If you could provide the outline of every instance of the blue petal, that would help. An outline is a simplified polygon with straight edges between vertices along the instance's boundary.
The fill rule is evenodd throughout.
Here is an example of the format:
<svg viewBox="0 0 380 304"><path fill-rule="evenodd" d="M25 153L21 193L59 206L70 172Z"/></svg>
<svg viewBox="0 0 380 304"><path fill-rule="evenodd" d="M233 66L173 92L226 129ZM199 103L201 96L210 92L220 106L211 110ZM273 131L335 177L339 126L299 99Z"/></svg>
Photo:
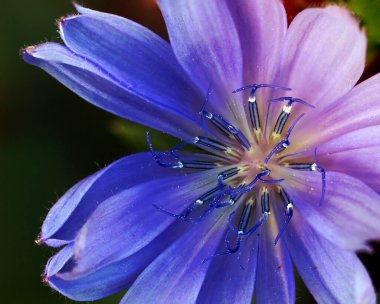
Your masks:
<svg viewBox="0 0 380 304"><path fill-rule="evenodd" d="M234 125L243 123L236 118L244 116L244 104L240 94L230 94L233 90L242 86L243 68L242 53L238 34L226 1L206 1L202 0L182 1L160 0L159 4L165 20L173 49L179 61L193 81L205 92L211 83L212 91L210 105Z"/></svg>
<svg viewBox="0 0 380 304"><path fill-rule="evenodd" d="M275 84L274 76L277 71L280 55L283 49L283 44L287 28L287 21L285 9L281 1L275 0L252 0L248 1L228 1L228 5L239 35L242 50L244 66L243 70L244 74L244 84L255 83L270 83ZM261 98L257 100L262 100L266 103L269 98L270 90L261 90L257 94L266 94Z"/></svg>
<svg viewBox="0 0 380 304"><path fill-rule="evenodd" d="M380 125L368 127L343 134L318 146L319 161L324 163L329 170L343 173L354 177L364 182L368 185L372 187L375 191L380 192L380 179L378 178L380 175Z"/></svg>
<svg viewBox="0 0 380 304"><path fill-rule="evenodd" d="M59 272L72 257L73 255L73 243L69 243L71 244L68 244L56 254L50 258L46 265L45 274L46 279L47 279L52 276Z"/></svg>
<svg viewBox="0 0 380 304"><path fill-rule="evenodd" d="M288 180L284 187L294 202L295 207L304 217L307 222L319 233L338 246L345 249L352 250L370 250L367 241L373 239L378 239L380 235L380 228L379 221L380 217L379 196L375 191L359 180L344 174L330 171L326 172L326 192L324 201L319 204L321 193L321 178L319 172L302 172L294 170L282 169L284 176L288 175Z"/></svg>
<svg viewBox="0 0 380 304"><path fill-rule="evenodd" d="M380 73L357 85L346 94L331 104L327 107L319 107L307 112L308 118L302 122L302 128L295 128L293 134L294 138L302 138L304 146L314 147L334 138L365 127L380 125L380 110L378 97L380 94Z"/></svg>
<svg viewBox="0 0 380 304"><path fill-rule="evenodd" d="M91 61L95 62L121 83L130 92L154 104L158 104L164 107L171 108L182 113L191 112L197 116L204 98L194 86L179 64L170 45L160 37L144 27L130 20L114 15L83 9L84 15L74 16L63 19L59 23L61 35L65 45L75 53ZM76 7L81 11L81 7Z"/></svg>
<svg viewBox="0 0 380 304"><path fill-rule="evenodd" d="M201 131L197 124L195 119L196 115L190 116L184 113L180 113L174 105L166 104L147 99L143 96L139 96L124 83L117 79L101 66L85 57L78 55L74 53L66 47L55 43L47 43L25 49L23 53L23 58L27 62L40 67L83 98L93 104L117 115L168 133L181 138L188 138L200 133ZM157 81L153 76L151 81Z"/></svg>
<svg viewBox="0 0 380 304"><path fill-rule="evenodd" d="M288 249L300 275L313 296L318 303L376 303L376 296L369 275L355 253L341 249L318 234L301 218L301 214L295 209L294 215L285 235ZM347 222L348 226L352 222Z"/></svg>
<svg viewBox="0 0 380 304"><path fill-rule="evenodd" d="M251 0L247 1L226 1L229 7L239 35L243 58L243 84L260 83L264 83L280 85L284 84L284 80L275 79L277 71L279 66L280 56L283 51L284 40L287 28L287 21L285 9L281 1L275 0ZM268 100L274 98L275 91L268 89L264 89L256 91L257 103L260 113L263 113L268 106L268 120L277 119L273 116L278 114L274 107L267 103ZM248 90L245 95L246 101L248 98ZM238 93L243 96L244 94Z"/></svg>
<svg viewBox="0 0 380 304"><path fill-rule="evenodd" d="M224 235L228 214L219 215L215 212L199 223L194 225L189 231L174 243L148 266L144 271L137 279L121 302L121 304L130 303L194 303L196 300L210 265L209 263L202 263L202 261L214 253Z"/></svg>
<svg viewBox="0 0 380 304"><path fill-rule="evenodd" d="M178 175L181 171L161 168L154 162L150 153L142 153L129 156L121 159L80 182L70 189L53 207L46 218L42 227L41 240L51 246L60 246L74 240L78 231L83 225L95 209L104 202L107 198L120 192L138 183L154 179L158 177Z"/></svg>
<svg viewBox="0 0 380 304"><path fill-rule="evenodd" d="M365 66L366 47L367 43L365 31L361 30L358 21L348 9L338 6L328 6L324 8L312 8L304 10L296 16L289 26L282 48L281 61L278 65L278 75L285 85L292 88L292 94L315 105L322 111L327 107L335 103L338 99L351 90L361 76ZM315 110L306 109L309 113Z"/></svg>
<svg viewBox="0 0 380 304"><path fill-rule="evenodd" d="M77 266L75 270L76 275L89 272L108 264L132 255L148 244L171 225L177 219L158 210L153 206L155 205L175 213L180 213L204 193L216 185L216 177L220 171L220 169L205 171L177 177L162 178L143 183L116 194L105 201L98 207L81 230L75 242L75 256Z"/></svg>
<svg viewBox="0 0 380 304"><path fill-rule="evenodd" d="M197 303L251 303L255 285L257 261L258 247L258 238L252 236L241 248L242 251L234 254L214 257L209 263L212 263L206 277L205 281L203 282L201 290L197 298ZM220 250L221 253L226 250L223 241L223 246Z"/></svg>
<svg viewBox="0 0 380 304"><path fill-rule="evenodd" d="M257 277L255 289L256 291L256 303L295 303L295 283L292 266L288 250L284 243L280 240L275 247L274 241L278 232L276 221L274 215L270 215L266 223L262 228L260 235L258 262Z"/></svg>
<svg viewBox="0 0 380 304"><path fill-rule="evenodd" d="M177 238L183 233L185 226L183 222L177 222L149 244L134 254L122 260L116 261L96 270L77 276L70 270L75 267L73 246L68 245L57 254L50 259L46 269L46 279L50 286L71 299L79 301L90 301L102 298L120 291L129 287L148 264Z"/></svg>

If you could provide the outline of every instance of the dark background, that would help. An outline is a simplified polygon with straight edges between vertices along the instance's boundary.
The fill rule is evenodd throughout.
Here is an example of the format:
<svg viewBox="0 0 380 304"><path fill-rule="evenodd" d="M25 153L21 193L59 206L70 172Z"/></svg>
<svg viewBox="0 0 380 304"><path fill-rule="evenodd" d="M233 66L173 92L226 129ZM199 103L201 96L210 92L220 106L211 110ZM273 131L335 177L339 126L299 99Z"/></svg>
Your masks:
<svg viewBox="0 0 380 304"><path fill-rule="evenodd" d="M92 106L85 102L42 71L23 62L18 55L19 48L45 41L59 41L54 21L60 17L74 12L71 1L33 0L24 0L18 1L2 0L0 16L0 223L2 238L0 250L2 265L0 275L0 303L73 303L41 283L40 274L52 252L48 248L37 246L34 242L44 217L53 203L74 183L100 168L123 156L134 152L146 150L144 135L146 128L122 121L114 116ZM162 36L167 37L165 27L154 0L95 0L79 2L89 7L125 16L134 20L150 28ZM379 59L380 31L380 0L353 0L348 2L349 6L362 16L370 40L368 64L364 78L380 71ZM378 290L380 289L380 269L376 262L380 259L378 247L377 255L361 257L369 270ZM321 1L291 0L286 3L289 14L293 15L299 10L308 5L320 5ZM117 303L121 294L96 303ZM300 303L310 302L307 294L297 293Z"/></svg>

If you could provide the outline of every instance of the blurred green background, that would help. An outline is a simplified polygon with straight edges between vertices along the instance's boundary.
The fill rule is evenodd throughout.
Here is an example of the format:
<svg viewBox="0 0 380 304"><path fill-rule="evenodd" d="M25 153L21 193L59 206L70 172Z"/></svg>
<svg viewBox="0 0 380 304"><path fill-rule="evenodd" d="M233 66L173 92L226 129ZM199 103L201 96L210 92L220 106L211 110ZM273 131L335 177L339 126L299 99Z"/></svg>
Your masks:
<svg viewBox="0 0 380 304"><path fill-rule="evenodd" d="M54 21L61 16L74 12L71 1L31 0L14 1L3 0L0 15L0 187L1 199L0 206L2 241L0 253L3 264L0 277L0 303L73 303L42 284L40 277L44 264L52 253L50 249L37 246L34 242L43 219L51 205L74 183L107 164L125 155L138 151L146 150L144 135L145 127L122 121L111 115L84 102L41 70L26 64L19 57L18 50L23 47L45 41L59 41ZM161 16L153 0L98 0L80 2L92 8L119 14L130 18L152 29L165 38L167 34ZM380 71L379 59L380 31L380 1L355 0L346 2L362 17L370 39L369 48L369 63L364 78ZM379 267L378 262L380 249L375 256L362 256L379 291L380 288ZM311 1L301 0L287 1L287 8L292 15ZM120 294L97 303L117 303L122 295ZM299 301L303 303L308 301L306 295ZM324 1L312 1L316 4Z"/></svg>

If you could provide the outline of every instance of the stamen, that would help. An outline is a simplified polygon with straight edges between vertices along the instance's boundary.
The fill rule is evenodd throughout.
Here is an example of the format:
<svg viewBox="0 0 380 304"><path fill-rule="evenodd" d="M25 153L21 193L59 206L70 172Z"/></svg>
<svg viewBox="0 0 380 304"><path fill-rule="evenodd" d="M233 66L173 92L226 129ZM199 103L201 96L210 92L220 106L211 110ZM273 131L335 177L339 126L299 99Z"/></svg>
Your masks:
<svg viewBox="0 0 380 304"><path fill-rule="evenodd" d="M291 110L291 106L284 106L284 107L277 120L273 131L274 135L273 137L275 137L281 134L290 115Z"/></svg>
<svg viewBox="0 0 380 304"><path fill-rule="evenodd" d="M258 222L251 228L247 231L242 233L238 233L239 236L248 235L248 236L252 234L265 223L270 213L269 194L268 190L267 188L263 188L261 196L261 203L262 215ZM230 227L231 229L231 224Z"/></svg>
<svg viewBox="0 0 380 304"><path fill-rule="evenodd" d="M243 193L241 193L234 195L230 195L230 199L227 201L225 201L215 204L214 208L223 208L225 207L234 205L243 195Z"/></svg>
<svg viewBox="0 0 380 304"><path fill-rule="evenodd" d="M287 168L304 171L310 171L319 172L321 175L322 184L321 193L321 197L319 203L319 205L323 202L325 194L326 182L325 178L326 174L325 170L319 164L317 160L317 148L315 148L314 153L314 163L286 163L285 165Z"/></svg>
<svg viewBox="0 0 380 304"><path fill-rule="evenodd" d="M178 218L182 220L186 221L188 216L198 207L203 205L206 202L212 199L215 195L217 193L220 191L220 187L215 187L205 193L201 196L181 213L180 214L176 214L166 210L163 208L155 204L152 205L161 212L172 217Z"/></svg>
<svg viewBox="0 0 380 304"><path fill-rule="evenodd" d="M279 189L279 194L281 198L281 200L285 208L285 214L286 218L284 223L282 227L280 229L278 234L275 239L274 244L276 246L281 237L284 233L293 215L293 210L294 206L292 201L289 196L284 189L280 188Z"/></svg>
<svg viewBox="0 0 380 304"><path fill-rule="evenodd" d="M284 139L282 140L273 148L264 161L265 164L267 164L273 155L281 152L287 148L290 144L289 137L290 136L292 131L298 122L304 115L304 113L303 113L299 116L298 116L290 127Z"/></svg>
<svg viewBox="0 0 380 304"><path fill-rule="evenodd" d="M281 134L290 115L292 107L292 104L296 102L308 106L312 108L316 107L300 99L291 97L281 97L279 98L273 99L268 102L273 102L288 101L288 103L284 106L282 111L277 119L274 129L273 133L273 137L275 138L279 135Z"/></svg>
<svg viewBox="0 0 380 304"><path fill-rule="evenodd" d="M256 134L260 133L261 131L261 126L259 113L258 106L256 100L255 94L255 90L252 90L249 96L249 97L248 101L250 117L253 128Z"/></svg>
<svg viewBox="0 0 380 304"><path fill-rule="evenodd" d="M312 171L316 171L320 173L321 173L322 185L321 193L321 197L319 203L320 206L324 200L325 195L326 181L326 171L320 165L317 158L317 148L315 148L314 153L314 159L315 163L312 169L314 170Z"/></svg>
<svg viewBox="0 0 380 304"><path fill-rule="evenodd" d="M283 90L287 91L292 89L289 88L267 84L249 84L251 85L244 86L240 88L233 91L233 93L235 93L246 90L251 89L251 90L248 101L249 101L249 110L251 122L253 126L255 133L256 137L258 137L261 133L261 127L259 111L258 106L256 100L256 93L257 89L262 88L269 88L277 90Z"/></svg>
<svg viewBox="0 0 380 304"><path fill-rule="evenodd" d="M256 92L257 89L262 88L271 88L277 90L283 90L288 91L292 89L290 88L275 85L267 84L250 84L245 86L244 86L233 91L232 93L235 93L243 91L250 89L252 89L252 91Z"/></svg>
<svg viewBox="0 0 380 304"><path fill-rule="evenodd" d="M269 215L270 211L269 198L269 193L268 189L264 187L261 194L261 205L262 213L268 213Z"/></svg>
<svg viewBox="0 0 380 304"><path fill-rule="evenodd" d="M175 152L188 145L192 145L197 143L199 140L198 136L193 138L189 139L181 142L176 146L169 151L169 153L173 155L174 157L178 158Z"/></svg>
<svg viewBox="0 0 380 304"><path fill-rule="evenodd" d="M228 135L230 135L229 128L228 130L228 125L219 115L215 115L209 112L202 108L199 114L204 117L211 121L217 128L223 132Z"/></svg>
<svg viewBox="0 0 380 304"><path fill-rule="evenodd" d="M200 205L207 201L211 200L218 191L220 191L220 187L218 186L214 188L205 193L200 197L196 200L196 204L197 203Z"/></svg>
<svg viewBox="0 0 380 304"><path fill-rule="evenodd" d="M253 208L255 201L253 200L249 200L245 205L241 214L238 225L237 230L232 223L235 212L232 212L229 217L228 223L230 230L227 232L225 241L227 250L227 253L233 253L238 251L240 246L241 240L242 237L249 234L248 232L252 229L246 231L250 220ZM235 248L231 248L229 242L228 238L230 232L235 232L233 233L237 236Z"/></svg>
<svg viewBox="0 0 380 304"><path fill-rule="evenodd" d="M218 164L216 163L204 161L180 161L180 164L181 162L183 168L187 168L205 170L212 169L218 167Z"/></svg>
<svg viewBox="0 0 380 304"><path fill-rule="evenodd" d="M267 188L263 188L261 196L261 203L262 215L258 222L251 228L247 231L245 226L243 231L240 227L240 223L245 224L243 220L245 215L244 211L245 211L247 207L246 205L243 211L241 219L240 218L238 229L235 229L232 223L232 218L235 212L231 213L229 220L229 226L231 230L232 231L239 236L243 236L250 235L256 231L259 227L265 223L270 213L269 194L268 190ZM247 211L252 212L247 209L246 213Z"/></svg>
<svg viewBox="0 0 380 304"><path fill-rule="evenodd" d="M201 119L202 128L205 132L206 136L207 135L209 130L208 129L205 123L203 118L206 116L202 115L201 113L203 112L205 108L209 101L210 96L212 91L211 90L211 83L210 83L208 88L204 103L203 104L199 113L200 115L201 114Z"/></svg>
<svg viewBox="0 0 380 304"><path fill-rule="evenodd" d="M185 221L187 216L197 207L197 203L193 203L191 206L186 209L183 213L177 214L171 212L161 207L156 204L152 204L154 208L155 208L159 211L163 213L172 217L174 217Z"/></svg>
<svg viewBox="0 0 380 304"><path fill-rule="evenodd" d="M282 182L285 179L267 180L266 180L261 177L268 176L269 176L271 171L270 170L266 168L267 169L263 169L262 172L258 173L254 179L248 184L245 186L243 187L250 190L249 191L253 190L253 188L257 181L259 180L264 183L273 184Z"/></svg>
<svg viewBox="0 0 380 304"><path fill-rule="evenodd" d="M231 230L228 230L226 233L224 240L226 251L222 252L214 253L216 254L211 255L203 260L202 263L203 264L212 259L216 257L221 256L233 254L240 250L241 242L241 236L237 236L236 239L235 243L235 248L231 248L230 242L229 238L231 233Z"/></svg>
<svg viewBox="0 0 380 304"><path fill-rule="evenodd" d="M251 146L248 140L244 134L238 129L228 122L223 118L220 116L209 112L202 107L201 112L200 110L199 114L206 118L212 123L220 130L224 133L229 136L233 136L243 147L249 151L249 150Z"/></svg>
<svg viewBox="0 0 380 304"><path fill-rule="evenodd" d="M154 160L161 166L167 168L181 168L184 166L183 165L180 161L171 159L169 159L177 156L173 155L163 152L158 152L154 151L153 146L151 143L150 138L149 132L146 132L146 138L148 145L149 148ZM164 158L169 158L166 163L163 160Z"/></svg>
<svg viewBox="0 0 380 304"><path fill-rule="evenodd" d="M241 215L240 220L238 225L237 234L239 235L243 235L246 230L247 227L250 219L253 205L252 203L249 203L245 205Z"/></svg>
<svg viewBox="0 0 380 304"><path fill-rule="evenodd" d="M195 138L196 139L195 144L197 144L205 146L212 148L216 150L225 152L226 151L230 148L223 144L215 140L205 137L200 136Z"/></svg>
<svg viewBox="0 0 380 304"><path fill-rule="evenodd" d="M218 181L222 181L227 179L231 177L236 175L240 170L240 168L239 167L236 167L229 169L222 172L218 175Z"/></svg>
<svg viewBox="0 0 380 304"><path fill-rule="evenodd" d="M315 171L312 167L316 164L304 163L288 163L284 165L287 166L285 167L296 170L309 171Z"/></svg>
<svg viewBox="0 0 380 304"><path fill-rule="evenodd" d="M269 102L275 102L288 101L287 106L292 106L293 103L299 103L312 108L316 108L315 106L301 99L292 97L282 97L278 98L269 100Z"/></svg>

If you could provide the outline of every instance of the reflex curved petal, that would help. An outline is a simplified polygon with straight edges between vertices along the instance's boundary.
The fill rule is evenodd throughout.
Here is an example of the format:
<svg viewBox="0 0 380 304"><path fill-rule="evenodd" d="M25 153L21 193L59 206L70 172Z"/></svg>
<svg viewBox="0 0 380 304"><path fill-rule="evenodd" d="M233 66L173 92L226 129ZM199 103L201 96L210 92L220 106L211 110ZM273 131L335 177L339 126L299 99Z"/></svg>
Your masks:
<svg viewBox="0 0 380 304"><path fill-rule="evenodd" d="M114 15L83 9L84 15L73 16L61 19L59 25L61 36L66 46L75 53L91 61L95 62L121 83L130 92L152 104L158 104L164 107L173 108L182 113L192 113L197 115L203 101L204 97L195 87L182 69L175 56L170 45L160 37L144 27L130 20ZM83 10L78 6L79 11Z"/></svg>
<svg viewBox="0 0 380 304"><path fill-rule="evenodd" d="M142 153L125 157L119 160L81 181L67 191L53 207L45 219L40 237L42 242L54 247L68 243L74 240L79 230L84 224L97 207L101 205L106 199L140 182L148 181L160 177L178 175L181 173L176 170L166 170L157 165L150 153Z"/></svg>
<svg viewBox="0 0 380 304"><path fill-rule="evenodd" d="M77 275L88 272L131 255L144 247L164 231L175 221L180 219L166 214L154 207L155 206L174 213L180 214L203 194L216 186L215 178L218 174L218 170L209 170L202 172L179 176L155 179L148 182L138 184L111 197L102 203L94 212L78 234L74 247L77 266L75 270Z"/></svg>
<svg viewBox="0 0 380 304"><path fill-rule="evenodd" d="M144 268L177 238L182 235L187 227L183 222L178 222L172 226L161 234L146 246L137 252L123 259L112 262L97 269L90 269L86 272L79 275L74 270L75 264L73 244L68 245L50 259L46 267L45 274L45 280L51 287L72 299L78 301L91 301L99 299L118 292L131 286L131 285Z"/></svg>
<svg viewBox="0 0 380 304"><path fill-rule="evenodd" d="M195 115L180 113L180 109L173 104L166 104L148 99L144 96L139 95L120 80L114 77L110 73L97 63L91 61L87 58L74 53L66 47L62 45L54 43L46 43L37 46L29 47L23 51L23 56L24 60L43 69L77 94L89 102L99 107L124 118L143 124L181 138L186 138L193 137L195 133L200 133L201 129Z"/></svg>

